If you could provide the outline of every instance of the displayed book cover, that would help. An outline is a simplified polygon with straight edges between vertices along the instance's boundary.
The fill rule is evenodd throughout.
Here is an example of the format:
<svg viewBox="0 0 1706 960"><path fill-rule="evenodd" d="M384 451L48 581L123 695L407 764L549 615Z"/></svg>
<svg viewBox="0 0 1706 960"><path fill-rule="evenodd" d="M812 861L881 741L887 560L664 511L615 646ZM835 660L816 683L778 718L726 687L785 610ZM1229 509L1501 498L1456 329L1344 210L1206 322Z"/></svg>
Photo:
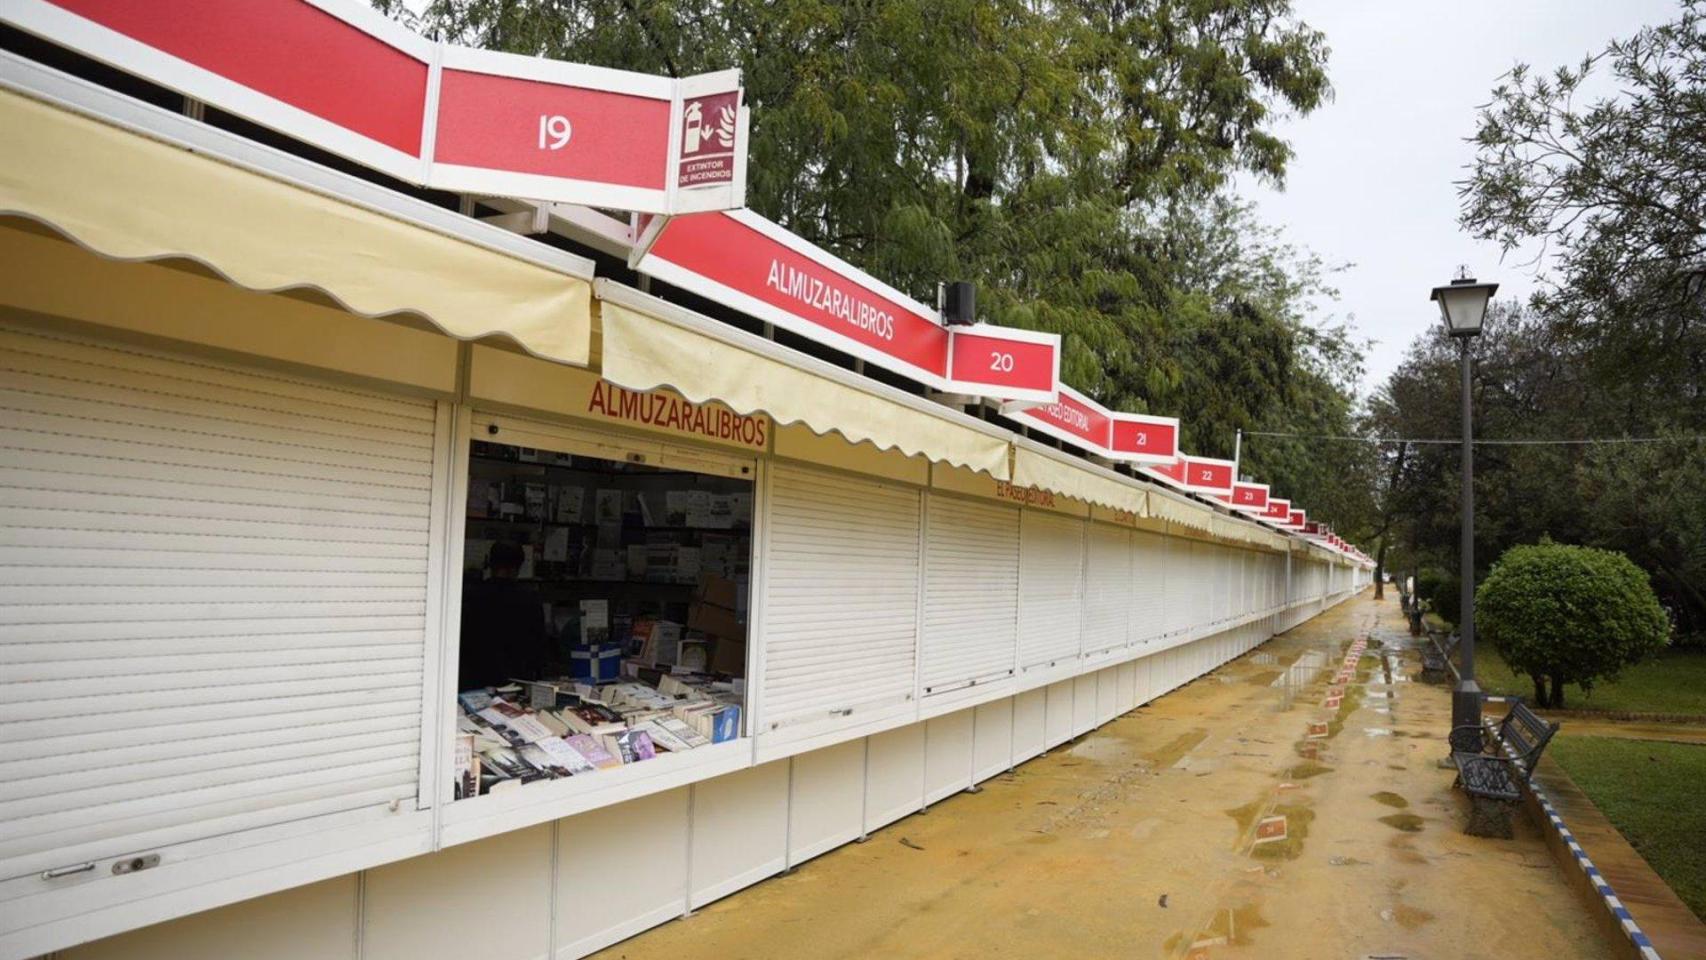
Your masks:
<svg viewBox="0 0 1706 960"><path fill-rule="evenodd" d="M493 696L490 690L483 688L465 691L458 694L458 702L464 712L471 713L478 713L491 705Z"/></svg>
<svg viewBox="0 0 1706 960"><path fill-rule="evenodd" d="M486 720L501 731L507 731L514 735L511 739L523 743L533 743L554 735L551 729L543 724L531 713L506 702L496 701L489 707L476 714Z"/></svg>
<svg viewBox="0 0 1706 960"><path fill-rule="evenodd" d="M645 733L651 741L654 747L672 753L680 753L693 749L688 743L664 727L660 719L651 719L637 725L632 729Z"/></svg>
<svg viewBox="0 0 1706 960"><path fill-rule="evenodd" d="M605 735L602 739L606 749L614 755L619 756L624 764L652 759L656 756L654 746L647 732L640 729L626 729L618 733Z"/></svg>
<svg viewBox="0 0 1706 960"><path fill-rule="evenodd" d="M578 706L563 709L559 715L569 728L579 733L600 736L626 729L626 724L620 715L606 707L596 704L584 703Z"/></svg>
<svg viewBox="0 0 1706 960"><path fill-rule="evenodd" d="M579 523L583 521L584 489L578 486L556 487L555 520L561 523Z"/></svg>
<svg viewBox="0 0 1706 960"><path fill-rule="evenodd" d="M556 527L546 531L542 552L542 559L547 562L563 563L567 561L569 553L570 529L563 527Z"/></svg>
<svg viewBox="0 0 1706 960"><path fill-rule="evenodd" d="M727 705L721 710L714 714L711 739L713 743L718 743L738 739L739 733L741 707L733 705Z"/></svg>
<svg viewBox="0 0 1706 960"><path fill-rule="evenodd" d="M608 641L610 635L609 604L608 599L586 599L579 602L580 614L580 639L583 644L602 643Z"/></svg>
<svg viewBox="0 0 1706 960"><path fill-rule="evenodd" d="M623 517L623 491L616 489L600 489L596 491L595 506L595 519L600 525L613 523L620 525Z"/></svg>
<svg viewBox="0 0 1706 960"><path fill-rule="evenodd" d="M483 759L483 772L489 772L501 778L519 779L535 772L534 768L521 759L517 753L507 748L492 748L481 755Z"/></svg>
<svg viewBox="0 0 1706 960"><path fill-rule="evenodd" d="M658 718L655 724L676 739L682 742L689 750L710 744L710 740L702 735L689 724L677 717Z"/></svg>
<svg viewBox="0 0 1706 960"><path fill-rule="evenodd" d="M607 769L621 766L623 762L621 758L609 752L591 735L580 733L566 738L565 743L594 767L600 769Z"/></svg>
<svg viewBox="0 0 1706 960"><path fill-rule="evenodd" d="M564 770L571 775L575 775L592 772L596 769L590 761L566 742L563 738L553 737L530 746L545 755L554 766Z"/></svg>
<svg viewBox="0 0 1706 960"><path fill-rule="evenodd" d="M454 796L455 800L477 795L480 781L480 759L475 746L476 738L474 734L461 734L456 738Z"/></svg>

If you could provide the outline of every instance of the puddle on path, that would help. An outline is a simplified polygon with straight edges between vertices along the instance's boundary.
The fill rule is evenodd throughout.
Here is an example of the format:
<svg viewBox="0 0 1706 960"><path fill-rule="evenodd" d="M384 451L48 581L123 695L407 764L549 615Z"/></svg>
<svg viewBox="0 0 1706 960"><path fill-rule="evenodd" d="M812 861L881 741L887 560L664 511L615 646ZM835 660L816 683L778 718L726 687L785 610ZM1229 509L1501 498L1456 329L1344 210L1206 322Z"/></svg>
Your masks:
<svg viewBox="0 0 1706 960"><path fill-rule="evenodd" d="M1397 808L1404 808L1409 806L1408 800L1399 794L1389 791L1381 791L1370 795L1372 799L1387 806Z"/></svg>
<svg viewBox="0 0 1706 960"><path fill-rule="evenodd" d="M1420 816L1413 814L1393 814L1379 818L1380 822L1401 831L1410 833L1419 832L1423 829L1423 820Z"/></svg>
<svg viewBox="0 0 1706 960"><path fill-rule="evenodd" d="M1190 944L1193 956L1199 951L1214 946L1244 946L1253 943L1252 932L1269 925L1256 905L1248 903L1240 906L1218 909L1209 925L1198 932ZM1163 949L1170 953L1178 948L1184 941L1183 933L1176 934L1163 945Z"/></svg>
<svg viewBox="0 0 1706 960"><path fill-rule="evenodd" d="M1235 820L1239 829L1239 845L1253 842L1248 851L1250 856L1261 859L1295 859L1301 852L1315 814L1310 807L1300 804L1276 804L1269 811L1265 797L1240 807L1222 811ZM1258 815L1264 823L1273 818L1283 818L1285 822L1283 835L1276 839L1265 839L1255 843Z"/></svg>
<svg viewBox="0 0 1706 960"><path fill-rule="evenodd" d="M1150 762L1153 768L1158 770L1172 767L1188 752L1201 744L1208 737L1208 730L1201 728L1197 728L1177 736L1168 743L1154 751L1144 754L1144 758Z"/></svg>
<svg viewBox="0 0 1706 960"><path fill-rule="evenodd" d="M1382 910L1380 914L1383 920L1390 922L1396 922L1406 930L1413 931L1435 919L1435 915L1427 911L1407 905L1400 904L1395 907Z"/></svg>
<svg viewBox="0 0 1706 960"><path fill-rule="evenodd" d="M1308 779L1323 774L1332 772L1334 768L1322 764L1312 759L1291 766L1285 773L1285 778L1293 781Z"/></svg>

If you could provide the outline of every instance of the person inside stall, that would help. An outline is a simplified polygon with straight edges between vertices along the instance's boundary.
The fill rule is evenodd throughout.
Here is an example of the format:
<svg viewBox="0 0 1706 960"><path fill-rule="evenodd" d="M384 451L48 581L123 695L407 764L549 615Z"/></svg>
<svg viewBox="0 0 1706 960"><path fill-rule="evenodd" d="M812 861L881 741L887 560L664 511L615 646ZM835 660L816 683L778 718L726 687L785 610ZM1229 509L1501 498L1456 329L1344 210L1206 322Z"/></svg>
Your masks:
<svg viewBox="0 0 1706 960"><path fill-rule="evenodd" d="M464 585L461 622L459 690L502 685L517 679L540 678L551 655L544 628L541 596L533 585L517 578L524 561L523 549L517 544L500 540L491 546L487 561L488 578Z"/></svg>

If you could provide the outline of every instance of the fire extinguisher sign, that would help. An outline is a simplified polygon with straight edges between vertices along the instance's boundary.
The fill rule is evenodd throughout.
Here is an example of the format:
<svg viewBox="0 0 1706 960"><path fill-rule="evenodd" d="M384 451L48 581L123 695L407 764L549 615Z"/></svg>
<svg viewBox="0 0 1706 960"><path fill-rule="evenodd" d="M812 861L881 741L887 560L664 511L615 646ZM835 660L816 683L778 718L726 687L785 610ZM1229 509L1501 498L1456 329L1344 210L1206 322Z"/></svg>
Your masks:
<svg viewBox="0 0 1706 960"><path fill-rule="evenodd" d="M686 98L683 102L678 187L688 188L732 183L735 175L735 154L739 122L739 90L732 90Z"/></svg>

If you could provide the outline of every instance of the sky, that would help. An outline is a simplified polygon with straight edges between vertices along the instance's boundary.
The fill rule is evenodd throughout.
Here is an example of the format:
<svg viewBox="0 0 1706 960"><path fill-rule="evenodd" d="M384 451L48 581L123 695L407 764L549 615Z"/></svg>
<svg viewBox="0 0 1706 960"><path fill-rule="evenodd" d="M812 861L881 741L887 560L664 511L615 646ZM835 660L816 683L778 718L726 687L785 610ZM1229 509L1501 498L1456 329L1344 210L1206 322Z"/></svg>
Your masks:
<svg viewBox="0 0 1706 960"><path fill-rule="evenodd" d="M1497 79L1519 61L1549 70L1602 49L1608 39L1675 18L1676 0L1433 0L1427 3L1369 2L1365 0L1295 0L1299 18L1326 33L1334 100L1308 116L1284 120L1276 129L1296 151L1282 192L1246 178L1239 191L1257 204L1259 216L1329 262L1352 265L1331 279L1341 294L1338 303L1318 304L1318 319L1351 319L1361 337L1376 341L1369 350L1363 392L1380 385L1397 366L1412 338L1439 326L1437 309L1428 300L1429 289L1452 279L1459 265L1467 265L1479 280L1499 282L1498 298L1524 297L1537 286L1532 250L1503 256L1496 244L1474 241L1458 228L1455 181L1464 178L1474 150L1463 140L1475 131L1476 107L1486 102Z"/></svg>

